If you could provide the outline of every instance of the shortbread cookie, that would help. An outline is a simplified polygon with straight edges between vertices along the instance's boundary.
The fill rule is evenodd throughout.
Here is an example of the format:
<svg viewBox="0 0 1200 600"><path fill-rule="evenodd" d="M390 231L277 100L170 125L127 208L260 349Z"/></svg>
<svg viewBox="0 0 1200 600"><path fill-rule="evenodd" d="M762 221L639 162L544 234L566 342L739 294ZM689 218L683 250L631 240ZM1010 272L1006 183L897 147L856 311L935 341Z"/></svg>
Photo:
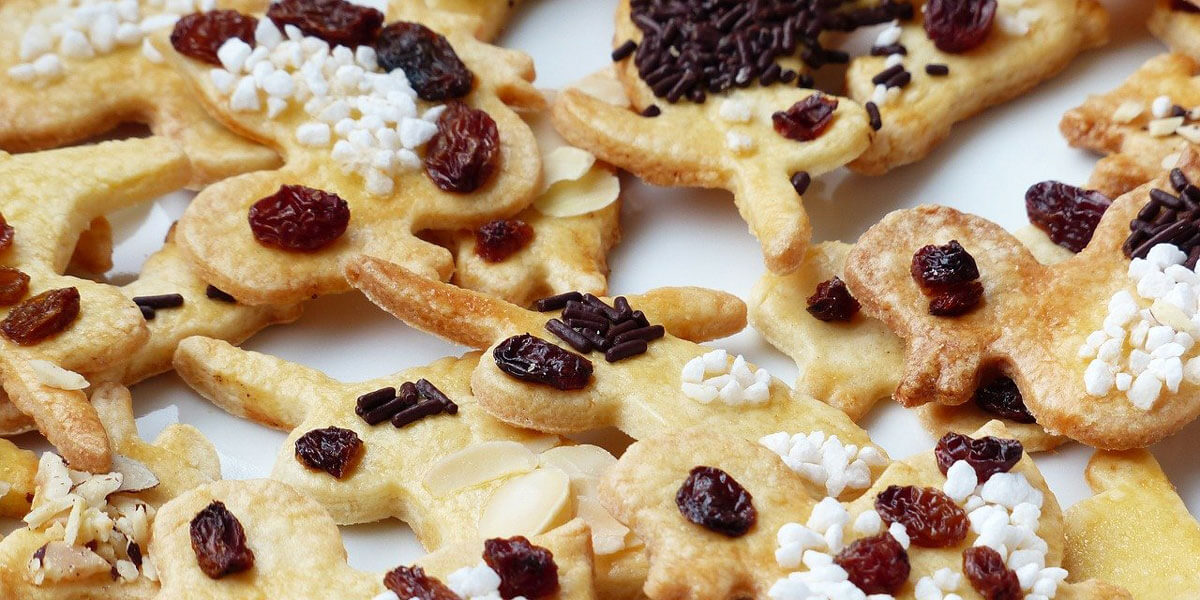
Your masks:
<svg viewBox="0 0 1200 600"><path fill-rule="evenodd" d="M962 21L983 22L985 29L976 32L968 49L938 37L936 42L926 30L940 27L926 21L927 2L913 2L917 19L894 23L880 32L871 55L854 58L846 75L847 95L878 114L871 146L848 167L865 174L882 174L893 168L920 160L950 134L951 126L987 108L1016 97L1062 70L1080 52L1107 42L1108 15L1096 0L1002 0L992 4L994 18L961 17ZM968 8L948 8L944 10L976 11L989 4L975 4ZM965 32L947 36L965 38ZM961 20L954 29L965 27Z"/></svg>
<svg viewBox="0 0 1200 600"><path fill-rule="evenodd" d="M102 383L91 398L112 442L114 472L96 475L69 469L59 456L46 452L39 462L33 508L24 518L28 526L12 533L0 542L0 597L30 599L91 598L152 599L157 589L157 559L149 544L151 526L156 509L175 496L221 476L215 449L197 430L187 425L171 425L151 444L137 438L129 393L124 387Z"/></svg>
<svg viewBox="0 0 1200 600"><path fill-rule="evenodd" d="M983 436L1006 436L1003 426L994 421L974 435L974 443L1003 446L1003 462L970 464L955 454L945 476L932 453L924 453L890 465L862 497L845 505L830 497L812 496L801 477L763 445L708 428L683 431L635 442L601 483L601 497L607 507L645 541L650 558L650 574L644 591L650 599L680 598L713 599L748 597L781 600L885 594L871 598L1001 598L1129 598L1125 592L1094 581L1063 583L1068 573L1061 568L1064 540L1060 509L1032 460L1022 454L1019 445ZM965 554L993 555L996 579L1007 584L984 595L964 572Z"/></svg>
<svg viewBox="0 0 1200 600"><path fill-rule="evenodd" d="M893 212L863 235L847 257L845 280L866 315L882 319L906 344L906 364L895 397L907 407L928 403L956 406L968 401L986 373L997 369L1014 379L1029 410L1045 429L1097 447L1119 449L1145 446L1174 432L1200 414L1200 397L1195 386L1197 363L1192 363L1194 295L1187 283L1176 289L1174 276L1193 282L1193 242L1172 235L1192 235L1189 222L1170 224L1170 213L1163 213L1164 225L1149 225L1164 202L1191 205L1167 190L1195 191L1188 180L1200 177L1200 156L1188 150L1177 169L1115 200L1104 214L1087 247L1074 257L1051 267L1042 265L1014 238L994 223L944 207L930 206ZM1167 224L1175 228L1158 235ZM1163 241L1179 243L1184 251Z"/></svg>
<svg viewBox="0 0 1200 600"><path fill-rule="evenodd" d="M37 455L19 447L5 439L0 439L0 493L0 518L20 518L28 512L34 491L34 479L37 469Z"/></svg>
<svg viewBox="0 0 1200 600"><path fill-rule="evenodd" d="M1087 481L1097 494L1067 509L1065 515L1067 546L1063 565L1078 577L1100 576L1131 591L1135 599L1186 598L1200 595L1200 575L1194 567L1195 557L1200 556L1200 525L1188 510L1152 455L1144 449L1119 453L1098 451L1087 464Z"/></svg>
<svg viewBox="0 0 1200 600"><path fill-rule="evenodd" d="M1193 109L1200 106L1200 85L1194 77L1200 73L1200 62L1182 53L1160 55L1150 59L1119 86L1106 94L1089 96L1083 104L1065 113L1058 127L1070 145L1105 154L1095 167L1088 185L1111 197L1127 192L1152 178L1163 169L1173 167L1182 149L1200 142L1200 124L1193 119Z"/></svg>
<svg viewBox="0 0 1200 600"><path fill-rule="evenodd" d="M352 598L396 598L401 590L405 597L444 598L451 589L463 600L484 599L487 583L495 595L497 585L515 585L515 580L501 566L499 574L484 563L484 544L477 542L450 548L424 557L411 567L402 566L387 574L362 572L350 567L335 523L319 504L282 483L270 480L220 481L197 488L164 506L155 521L150 551L159 558L162 589L157 598L163 600L184 597L206 600L257 598L339 597ZM553 569L541 561L529 560L526 564L540 576L529 579L558 589L544 598L586 600L596 597L591 583L591 559L586 526L577 520L524 542L525 547L535 547L552 555ZM237 528L240 545L231 545L242 560L209 567L226 567L211 574L202 568L195 538L198 522L212 523L217 532ZM424 582L424 586L409 587L396 584Z"/></svg>
<svg viewBox="0 0 1200 600"><path fill-rule="evenodd" d="M1153 34L1166 44L1174 52L1185 54L1194 58L1200 58L1200 8L1186 0L1155 0L1146 25Z"/></svg>
<svg viewBox="0 0 1200 600"><path fill-rule="evenodd" d="M288 305L310 297L349 290L340 269L344 259L363 252L402 262L430 277L448 279L454 266L449 251L415 237L422 230L472 228L499 217L511 216L527 206L536 191L540 167L533 135L509 105L531 108L543 102L531 84L533 65L525 54L489 46L458 30L443 38L423 25L400 22L387 26L377 39L356 39L357 50L336 46L289 25L280 31L269 17L258 19L253 48L237 37L221 45L221 66L178 54L164 35L155 39L155 45L191 84L211 113L229 127L278 150L286 162L282 168L234 177L209 187L196 197L178 224L177 242L206 280L248 304ZM458 53L452 60L452 81L432 80L401 51L410 35L425 47L416 55ZM391 77L380 65L402 63ZM288 57L279 69L269 57L276 54ZM331 38L355 32L321 32ZM381 56L368 44L372 41L384 50ZM425 147L425 161L415 151Z"/></svg>

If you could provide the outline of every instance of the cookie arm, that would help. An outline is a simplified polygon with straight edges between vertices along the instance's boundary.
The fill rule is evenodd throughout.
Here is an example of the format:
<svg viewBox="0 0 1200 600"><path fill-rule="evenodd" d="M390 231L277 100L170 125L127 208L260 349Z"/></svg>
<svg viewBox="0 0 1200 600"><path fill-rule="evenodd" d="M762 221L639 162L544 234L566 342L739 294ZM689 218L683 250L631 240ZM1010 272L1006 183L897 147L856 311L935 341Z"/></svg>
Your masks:
<svg viewBox="0 0 1200 600"><path fill-rule="evenodd" d="M734 335L745 328L747 319L747 307L740 298L725 292L696 287L665 287L651 290L643 294L628 296L632 306L644 312L651 323L661 324L672 336L699 343Z"/></svg>

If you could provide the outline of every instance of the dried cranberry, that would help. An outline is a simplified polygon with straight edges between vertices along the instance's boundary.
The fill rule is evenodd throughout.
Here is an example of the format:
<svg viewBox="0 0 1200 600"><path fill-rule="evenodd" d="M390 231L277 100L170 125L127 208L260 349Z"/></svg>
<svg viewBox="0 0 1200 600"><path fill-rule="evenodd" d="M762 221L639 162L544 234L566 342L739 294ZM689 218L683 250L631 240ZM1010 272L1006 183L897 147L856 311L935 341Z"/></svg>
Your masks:
<svg viewBox="0 0 1200 600"><path fill-rule="evenodd" d="M230 513L221 501L213 501L190 521L191 544L201 570L212 579L219 579L227 575L248 570L254 566L255 558L253 551L247 547L244 531L238 519Z"/></svg>
<svg viewBox="0 0 1200 600"><path fill-rule="evenodd" d="M22 302L12 309L0 325L0 329L9 339L22 346L33 345L58 333L67 328L77 318L80 308L80 294L76 288L71 287L46 291Z"/></svg>
<svg viewBox="0 0 1200 600"><path fill-rule="evenodd" d="M354 431L331 426L326 428L309 431L295 441L295 454L298 460L310 468L325 471L339 480L356 464L362 453L363 443Z"/></svg>
<svg viewBox="0 0 1200 600"><path fill-rule="evenodd" d="M418 23L396 22L385 27L380 33L374 44L379 65L389 72L398 69L403 70L411 86L421 99L438 102L463 97L471 91L474 81L473 74L460 59L445 37Z"/></svg>
<svg viewBox="0 0 1200 600"><path fill-rule="evenodd" d="M839 277L836 276L829 280L819 283L813 295L807 299L807 311L820 321L850 321L861 307L859 302L851 295L845 284Z"/></svg>
<svg viewBox="0 0 1200 600"><path fill-rule="evenodd" d="M210 64L220 66L221 62L218 57L218 50L228 40L236 37L254 47L257 22L255 17L245 15L233 10L214 10L201 13L195 13L184 16L177 21L170 37L171 44L180 54Z"/></svg>
<svg viewBox="0 0 1200 600"><path fill-rule="evenodd" d="M944 547L954 545L966 538L969 525L967 514L951 498L935 488L891 485L876 497L875 508L885 522L903 524L913 544L926 547Z"/></svg>
<svg viewBox="0 0 1200 600"><path fill-rule="evenodd" d="M484 111L472 108L460 102L451 102L439 118L436 133L427 145L424 163L427 174L437 187L447 192L470 193L480 188L491 176L498 166L500 141L496 122Z"/></svg>
<svg viewBox="0 0 1200 600"><path fill-rule="evenodd" d="M320 38L333 45L341 45L351 48L372 43L378 34L385 18L383 13L378 10L342 0L280 0L271 4L266 14L281 30L286 25L292 25L301 30L304 34Z"/></svg>
<svg viewBox="0 0 1200 600"><path fill-rule="evenodd" d="M502 598L509 599L520 596L532 600L552 595L559 591L558 569L551 552L544 548L531 544L525 537L518 536L506 539L498 538L485 540L483 558L486 564L500 576L499 592Z"/></svg>
<svg viewBox="0 0 1200 600"><path fill-rule="evenodd" d="M891 534L885 532L874 536L858 539L845 548L834 558L834 562L847 572L849 581L866 594L894 594L907 579L910 573L910 564L906 551Z"/></svg>
<svg viewBox="0 0 1200 600"><path fill-rule="evenodd" d="M15 234L14 228L8 224L2 214L0 214L0 252L7 250L12 244Z"/></svg>
<svg viewBox="0 0 1200 600"><path fill-rule="evenodd" d="M681 513L691 522L730 537L738 537L745 534L756 523L757 513L752 502L752 495L727 473L714 467L698 466L692 469L676 494L676 503Z"/></svg>
<svg viewBox="0 0 1200 600"><path fill-rule="evenodd" d="M800 141L808 141L818 138L828 127L832 121L834 112L838 105L838 100L815 92L803 100L796 103L785 111L777 111L771 116L775 130L781 135L789 139Z"/></svg>
<svg viewBox="0 0 1200 600"><path fill-rule="evenodd" d="M985 600L1020 600L1023 596L1019 581L1015 573L1006 566L1004 559L997 551L987 546L974 546L963 551L963 571L971 585Z"/></svg>
<svg viewBox="0 0 1200 600"><path fill-rule="evenodd" d="M252 205L249 211L249 223L255 239L265 245L291 251L311 252L326 247L342 236L346 230L350 219L349 207L345 200L335 194L299 185L282 185L276 193L259 200Z"/></svg>
<svg viewBox="0 0 1200 600"><path fill-rule="evenodd" d="M30 279L28 275L17 269L9 267L0 267L0 306L11 306L17 303L24 297L28 290Z"/></svg>
<svg viewBox="0 0 1200 600"><path fill-rule="evenodd" d="M982 298L983 288L979 282L973 281L937 292L931 299L929 305L929 313L936 316L958 316L968 313L978 305Z"/></svg>
<svg viewBox="0 0 1200 600"><path fill-rule="evenodd" d="M560 390L572 390L581 389L588 384L593 370L593 365L588 359L529 334L524 334L511 337L500 343L492 353L498 368L509 375L521 380L550 386Z"/></svg>
<svg viewBox="0 0 1200 600"><path fill-rule="evenodd" d="M411 567L400 566L384 575L384 586L400 598L406 600L460 600L456 594L435 577L427 575L421 567L417 566Z"/></svg>
<svg viewBox="0 0 1200 600"><path fill-rule="evenodd" d="M975 471L980 483L984 482L994 474L1011 470L1021 459L1023 452L1023 446L1018 440L1006 439L989 436L977 439L950 431L940 439L935 448L935 454L940 471L945 474L953 463L959 460L966 461Z"/></svg>
<svg viewBox="0 0 1200 600"><path fill-rule="evenodd" d="M968 51L984 43L990 34L998 0L931 0L925 5L924 16L924 27L928 36L939 50L950 53L959 53Z"/></svg>
<svg viewBox="0 0 1200 600"><path fill-rule="evenodd" d="M1020 391L1015 382L1011 378L1004 376L998 376L977 388L974 395L973 401L981 410L1015 422L1029 424L1034 423L1036 419L1028 410L1024 403Z"/></svg>
<svg viewBox="0 0 1200 600"><path fill-rule="evenodd" d="M482 226L475 231L476 253L487 262L497 263L505 260L528 245L532 241L534 234L533 228L524 221L516 219L497 219Z"/></svg>
<svg viewBox="0 0 1200 600"><path fill-rule="evenodd" d="M914 280L925 290L942 290L978 279L980 274L974 259L956 239L944 245L927 245L921 248L913 255L910 272Z"/></svg>
<svg viewBox="0 0 1200 600"><path fill-rule="evenodd" d="M1055 181L1045 181L1033 185L1027 191L1025 197L1027 215L1031 222L1046 233L1054 243L1075 252L1081 251L1089 242L1104 213L1111 203L1110 199L1097 191L1084 189Z"/></svg>

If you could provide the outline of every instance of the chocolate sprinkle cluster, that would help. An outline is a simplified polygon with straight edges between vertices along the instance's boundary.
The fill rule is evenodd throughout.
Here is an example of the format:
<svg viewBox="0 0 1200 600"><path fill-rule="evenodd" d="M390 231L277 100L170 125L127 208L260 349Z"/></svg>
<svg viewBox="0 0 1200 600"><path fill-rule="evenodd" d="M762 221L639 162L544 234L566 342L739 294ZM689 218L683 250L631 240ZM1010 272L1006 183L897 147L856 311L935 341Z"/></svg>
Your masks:
<svg viewBox="0 0 1200 600"><path fill-rule="evenodd" d="M184 299L182 295L177 293L159 295L134 297L132 300L139 308L145 320L149 321L154 319L156 315L156 311L162 309L168 309L181 307L184 303Z"/></svg>
<svg viewBox="0 0 1200 600"><path fill-rule="evenodd" d="M1173 244L1188 255L1185 267L1195 269L1200 258L1200 188L1190 183L1186 175L1177 167L1170 171L1169 179L1175 194L1157 188L1150 190L1150 199L1130 223L1131 232L1121 248L1128 258L1144 258L1153 246L1163 243Z"/></svg>
<svg viewBox="0 0 1200 600"><path fill-rule="evenodd" d="M592 294L571 292L538 300L533 307L542 313L562 309L561 318L551 318L544 327L580 353L587 353L596 350L604 351L607 362L614 362L646 352L649 342L662 337L666 333L662 325L651 325L642 311L634 310L625 297L617 297L611 306Z"/></svg>
<svg viewBox="0 0 1200 600"><path fill-rule="evenodd" d="M640 76L657 96L673 103L683 99L701 103L709 93L720 93L735 87L797 82L800 87L813 87L812 78L777 64L780 59L797 56L809 67L815 69L827 64L849 62L848 54L821 46L820 35L827 31L851 31L860 27L913 16L913 6L888 0L871 7L862 7L849 0L631 0L632 21L644 34L639 46L627 40L614 51L613 60L620 61L632 55Z"/></svg>
<svg viewBox="0 0 1200 600"><path fill-rule="evenodd" d="M394 427L398 428L444 412L453 415L457 413L459 407L428 380L421 378L416 383L406 382L401 385L398 392L394 387L385 387L358 397L356 404L355 413L370 425L375 425L389 419Z"/></svg>

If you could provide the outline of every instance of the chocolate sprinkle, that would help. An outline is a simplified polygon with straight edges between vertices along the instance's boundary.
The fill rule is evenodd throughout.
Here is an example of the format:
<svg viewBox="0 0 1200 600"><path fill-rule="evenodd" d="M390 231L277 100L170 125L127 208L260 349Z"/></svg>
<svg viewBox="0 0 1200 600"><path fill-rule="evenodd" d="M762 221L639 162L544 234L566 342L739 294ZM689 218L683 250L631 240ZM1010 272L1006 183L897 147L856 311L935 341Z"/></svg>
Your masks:
<svg viewBox="0 0 1200 600"><path fill-rule="evenodd" d="M798 195L803 195L810 185L812 180L810 174L806 171L798 171L791 176L790 181L793 187L796 191Z"/></svg>
<svg viewBox="0 0 1200 600"><path fill-rule="evenodd" d="M881 117L877 104L871 101L869 101L864 104L864 108L868 114L869 120L869 124L872 130L878 131L882 126Z"/></svg>
<svg viewBox="0 0 1200 600"><path fill-rule="evenodd" d="M611 55L612 61L617 62L623 60L632 54L637 49L637 44L632 40L626 40L625 42L612 51Z"/></svg>
<svg viewBox="0 0 1200 600"><path fill-rule="evenodd" d="M205 292L207 297L213 300L230 303L236 303L236 299L231 295L211 285L208 285Z"/></svg>
<svg viewBox="0 0 1200 600"><path fill-rule="evenodd" d="M651 118L659 116L661 113L661 108L654 104L651 104L644 109L640 112L641 116Z"/></svg>
<svg viewBox="0 0 1200 600"><path fill-rule="evenodd" d="M901 44L897 43L883 46L872 46L869 53L873 56L886 56L894 54L907 55L907 48Z"/></svg>
<svg viewBox="0 0 1200 600"><path fill-rule="evenodd" d="M540 299L534 302L533 309L539 312L545 312L561 310L571 301L582 301L582 293L573 291Z"/></svg>
<svg viewBox="0 0 1200 600"><path fill-rule="evenodd" d="M925 65L925 71L928 75L935 76L945 76L949 74L949 65L933 63Z"/></svg>
<svg viewBox="0 0 1200 600"><path fill-rule="evenodd" d="M147 321L154 320L156 316L155 310L151 308L146 306L138 305L138 309L139 308L143 317Z"/></svg>

